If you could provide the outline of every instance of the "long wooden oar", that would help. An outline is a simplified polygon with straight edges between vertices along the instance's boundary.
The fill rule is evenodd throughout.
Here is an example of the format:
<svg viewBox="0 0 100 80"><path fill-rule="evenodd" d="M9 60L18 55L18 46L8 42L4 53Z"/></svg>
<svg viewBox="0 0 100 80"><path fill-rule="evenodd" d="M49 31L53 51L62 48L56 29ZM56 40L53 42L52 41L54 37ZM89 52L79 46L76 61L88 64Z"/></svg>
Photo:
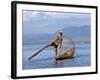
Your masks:
<svg viewBox="0 0 100 80"><path fill-rule="evenodd" d="M52 45L51 44L44 46L44 47L32 55L27 59L30 60L42 51L46 48Z"/></svg>

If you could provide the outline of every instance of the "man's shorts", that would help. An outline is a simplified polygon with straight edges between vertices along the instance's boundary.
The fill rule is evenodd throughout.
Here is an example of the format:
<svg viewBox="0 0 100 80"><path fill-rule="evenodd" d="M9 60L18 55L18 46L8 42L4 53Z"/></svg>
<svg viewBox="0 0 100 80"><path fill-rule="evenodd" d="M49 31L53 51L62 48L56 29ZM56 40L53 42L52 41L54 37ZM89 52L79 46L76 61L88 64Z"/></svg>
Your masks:
<svg viewBox="0 0 100 80"><path fill-rule="evenodd" d="M57 48L59 46L57 45L53 42L53 43L50 44L55 48Z"/></svg>

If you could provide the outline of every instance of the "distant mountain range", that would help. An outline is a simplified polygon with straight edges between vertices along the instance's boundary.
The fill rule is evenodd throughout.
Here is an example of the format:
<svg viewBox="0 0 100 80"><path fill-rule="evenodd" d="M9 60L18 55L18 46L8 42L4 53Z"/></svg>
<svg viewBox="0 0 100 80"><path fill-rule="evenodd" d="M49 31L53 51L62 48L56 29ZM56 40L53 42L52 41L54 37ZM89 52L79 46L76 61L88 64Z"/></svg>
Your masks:
<svg viewBox="0 0 100 80"><path fill-rule="evenodd" d="M84 42L85 41L86 42L90 42L90 34L91 30L90 32L91 28L90 30L90 25L83 25L85 26L74 27L76 26L68 27L58 30L60 31L60 30L64 32L64 38L70 37L71 38L75 41L79 41ZM52 34L35 34L27 35L23 35L23 43L26 44L32 44L35 43L33 44L37 43L35 44L39 43L38 44L42 43L46 43L47 41L47 43L53 40L55 36L56 36L58 31Z"/></svg>
<svg viewBox="0 0 100 80"><path fill-rule="evenodd" d="M81 37L85 37L85 36L89 37L90 35L90 26L86 25L84 26L77 27L73 27L63 28L62 31L64 32L65 36L68 36L72 38Z"/></svg>

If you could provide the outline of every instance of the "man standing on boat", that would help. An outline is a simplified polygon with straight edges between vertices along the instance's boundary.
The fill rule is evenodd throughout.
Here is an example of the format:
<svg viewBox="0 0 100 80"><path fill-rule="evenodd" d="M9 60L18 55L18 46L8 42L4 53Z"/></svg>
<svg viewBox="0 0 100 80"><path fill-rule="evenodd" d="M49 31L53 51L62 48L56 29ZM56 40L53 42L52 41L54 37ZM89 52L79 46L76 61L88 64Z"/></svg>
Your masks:
<svg viewBox="0 0 100 80"><path fill-rule="evenodd" d="M58 34L54 40L49 44L45 46L37 52L28 58L28 60L32 60L31 59L42 51L46 48L52 46L53 46L56 54L56 59L59 58L60 52L60 50L62 46L63 34L63 32L61 31L59 31Z"/></svg>
<svg viewBox="0 0 100 80"><path fill-rule="evenodd" d="M52 41L51 46L53 46L56 54L56 58L58 58L60 54L60 50L62 46L63 36L63 32L61 31L59 31L58 34L54 40Z"/></svg>

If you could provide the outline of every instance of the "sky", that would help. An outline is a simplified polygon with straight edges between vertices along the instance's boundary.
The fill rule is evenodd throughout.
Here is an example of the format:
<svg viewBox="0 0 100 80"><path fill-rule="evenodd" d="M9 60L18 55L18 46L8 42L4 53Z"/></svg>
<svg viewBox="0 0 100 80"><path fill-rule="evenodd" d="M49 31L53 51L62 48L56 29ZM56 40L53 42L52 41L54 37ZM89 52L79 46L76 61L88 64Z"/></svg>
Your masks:
<svg viewBox="0 0 100 80"><path fill-rule="evenodd" d="M61 29L71 27L75 26L73 27L80 27L85 25L89 25L91 24L90 22L91 18L91 14L87 13L88 14L84 13L69 13L65 12L67 13L61 12L53 12L39 11L35 11L23 10L23 29L24 35L35 34L47 34L54 33Z"/></svg>

